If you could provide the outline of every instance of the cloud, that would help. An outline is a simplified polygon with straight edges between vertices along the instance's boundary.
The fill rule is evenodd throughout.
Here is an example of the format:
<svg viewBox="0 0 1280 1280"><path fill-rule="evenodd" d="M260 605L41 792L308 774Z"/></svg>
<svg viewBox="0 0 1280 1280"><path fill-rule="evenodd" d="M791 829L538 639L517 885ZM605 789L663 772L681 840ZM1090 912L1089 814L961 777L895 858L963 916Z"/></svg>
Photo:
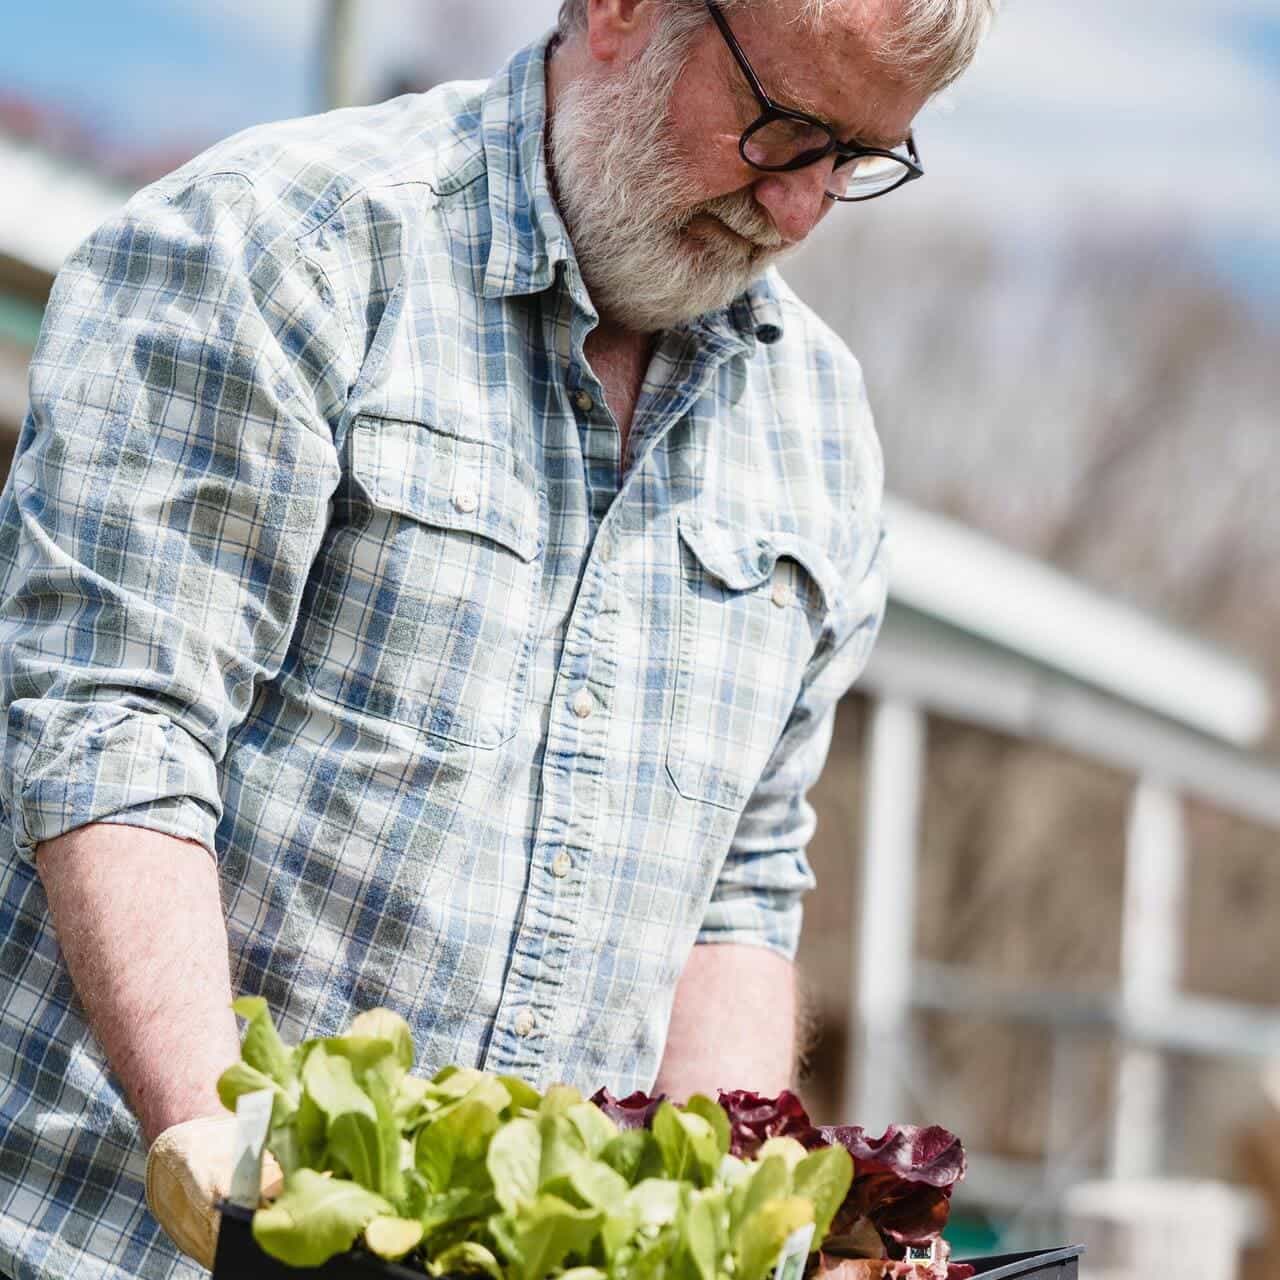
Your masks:
<svg viewBox="0 0 1280 1280"><path fill-rule="evenodd" d="M1224 20L1224 5L1186 7L1164 4L1150 11L1093 0L1077 0L1070 7L1014 4L1003 14L963 86L963 91L1027 102L1051 102L1089 113L1114 108L1173 110L1181 118L1230 109L1241 96L1254 101L1274 97L1277 87L1254 67L1232 35L1235 24Z"/></svg>
<svg viewBox="0 0 1280 1280"><path fill-rule="evenodd" d="M372 67L400 71L410 62L439 78L470 78L492 74L514 49L534 39L554 23L559 3L546 0L530 3L476 2L472 0L365 0L367 17L361 34L366 58Z"/></svg>
<svg viewBox="0 0 1280 1280"><path fill-rule="evenodd" d="M941 207L990 205L1005 217L1053 217L1085 200L1096 217L1154 218L1200 225L1208 234L1231 234L1262 221L1271 224L1280 201L1280 167L1266 163L1280 119L1280 83L1244 32L1272 11L1267 3L1163 1L1160 5L1117 5L1111 0L1075 0L1069 7L1014 0L969 75L922 123L922 147L928 138L931 185Z"/></svg>
<svg viewBox="0 0 1280 1280"><path fill-rule="evenodd" d="M222 35L233 30L239 38L269 42L283 50L294 51L313 42L318 31L323 0L163 0L167 7L184 11L208 29Z"/></svg>

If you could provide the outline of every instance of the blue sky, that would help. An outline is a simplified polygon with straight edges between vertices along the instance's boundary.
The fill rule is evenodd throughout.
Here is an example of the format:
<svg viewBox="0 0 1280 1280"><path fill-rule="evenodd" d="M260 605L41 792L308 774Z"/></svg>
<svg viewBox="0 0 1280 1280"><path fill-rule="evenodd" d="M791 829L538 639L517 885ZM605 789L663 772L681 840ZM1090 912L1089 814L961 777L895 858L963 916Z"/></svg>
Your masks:
<svg viewBox="0 0 1280 1280"><path fill-rule="evenodd" d="M1230 280L1280 308L1280 0L1006 0L1006 12L973 71L921 121L930 178L913 191L914 216L984 218L1002 234L1026 237L1087 217L1112 221L1120 234L1143 235L1156 226L1181 228L1199 238ZM70 110L115 145L160 148L210 141L251 123L309 112L317 107L318 0L45 0L39 5L10 5L0 46L0 86ZM557 0L365 0L360 57L369 97L398 70L422 66L438 77L487 75L508 49L552 23Z"/></svg>
<svg viewBox="0 0 1280 1280"><path fill-rule="evenodd" d="M260 120L300 114L316 103L310 51L299 39L246 39L241 29L208 21L194 6L138 0L44 0L40 5L13 5L4 20L6 38L0 42L0 86L69 110L111 140L156 147L191 139L215 138Z"/></svg>

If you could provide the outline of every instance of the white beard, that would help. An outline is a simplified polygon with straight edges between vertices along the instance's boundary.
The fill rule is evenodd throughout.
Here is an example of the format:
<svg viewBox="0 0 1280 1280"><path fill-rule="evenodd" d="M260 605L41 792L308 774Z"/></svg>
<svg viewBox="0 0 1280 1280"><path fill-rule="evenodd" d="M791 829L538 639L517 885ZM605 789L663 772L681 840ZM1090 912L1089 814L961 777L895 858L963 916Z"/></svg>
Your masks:
<svg viewBox="0 0 1280 1280"><path fill-rule="evenodd" d="M779 257L784 242L747 190L698 203L691 192L687 169L672 142L667 121L670 91L679 70L678 56L660 36L630 69L614 77L568 84L556 101L548 141L559 203L587 288L600 315L634 332L648 333L676 326L728 305ZM746 240L725 234L725 225Z"/></svg>

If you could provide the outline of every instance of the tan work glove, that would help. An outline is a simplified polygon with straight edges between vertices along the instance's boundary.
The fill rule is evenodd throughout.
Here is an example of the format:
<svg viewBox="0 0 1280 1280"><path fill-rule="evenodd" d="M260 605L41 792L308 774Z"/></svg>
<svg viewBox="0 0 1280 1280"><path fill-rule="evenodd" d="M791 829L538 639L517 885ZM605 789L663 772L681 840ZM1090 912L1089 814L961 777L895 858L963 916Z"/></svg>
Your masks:
<svg viewBox="0 0 1280 1280"><path fill-rule="evenodd" d="M182 1251L212 1271L220 1219L217 1206L230 1189L236 1116L228 1114L201 1117L164 1129L148 1150L145 1177L146 1201L152 1213L169 1237ZM278 1193L283 1181L281 1170L269 1151L263 1154L261 1195L270 1197Z"/></svg>

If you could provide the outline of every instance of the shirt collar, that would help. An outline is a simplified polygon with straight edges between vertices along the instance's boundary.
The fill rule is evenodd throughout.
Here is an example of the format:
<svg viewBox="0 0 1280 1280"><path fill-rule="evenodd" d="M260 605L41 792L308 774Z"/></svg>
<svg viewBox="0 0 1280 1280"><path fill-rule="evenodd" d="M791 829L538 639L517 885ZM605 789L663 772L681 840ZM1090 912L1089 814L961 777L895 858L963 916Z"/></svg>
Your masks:
<svg viewBox="0 0 1280 1280"><path fill-rule="evenodd" d="M783 314L774 279L774 271L771 269L753 284L729 306L727 313L729 321L742 336L765 345L772 345L783 337Z"/></svg>
<svg viewBox="0 0 1280 1280"><path fill-rule="evenodd" d="M565 262L571 293L584 311L593 312L564 223L552 197L547 162L546 63L555 34L551 33L515 53L486 90L482 107L482 134L488 174L491 241L484 283L486 298L541 292L551 286L558 265ZM782 338L782 310L769 272L727 307L693 323L730 335L769 345Z"/></svg>
<svg viewBox="0 0 1280 1280"><path fill-rule="evenodd" d="M487 167L491 228L491 242L484 284L486 298L539 292L551 286L559 262L576 264L564 224L552 198L546 156L546 62L553 32L516 53L487 88L482 107L482 135Z"/></svg>

